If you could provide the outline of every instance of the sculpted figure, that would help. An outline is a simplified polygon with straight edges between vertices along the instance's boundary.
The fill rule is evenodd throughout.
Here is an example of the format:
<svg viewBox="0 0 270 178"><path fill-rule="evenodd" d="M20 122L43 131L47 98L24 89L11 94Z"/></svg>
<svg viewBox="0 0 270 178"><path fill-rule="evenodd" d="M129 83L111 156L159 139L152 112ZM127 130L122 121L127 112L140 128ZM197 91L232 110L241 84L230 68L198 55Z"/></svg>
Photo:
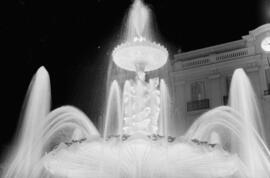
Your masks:
<svg viewBox="0 0 270 178"><path fill-rule="evenodd" d="M127 81L124 88L123 98L124 120L123 133L126 135L132 135L137 133L141 133L147 135L156 135L158 130L158 120L160 108L160 92L158 88L159 84L159 78L150 79L148 84L145 80L145 72L138 72L137 76L135 81L131 80Z"/></svg>

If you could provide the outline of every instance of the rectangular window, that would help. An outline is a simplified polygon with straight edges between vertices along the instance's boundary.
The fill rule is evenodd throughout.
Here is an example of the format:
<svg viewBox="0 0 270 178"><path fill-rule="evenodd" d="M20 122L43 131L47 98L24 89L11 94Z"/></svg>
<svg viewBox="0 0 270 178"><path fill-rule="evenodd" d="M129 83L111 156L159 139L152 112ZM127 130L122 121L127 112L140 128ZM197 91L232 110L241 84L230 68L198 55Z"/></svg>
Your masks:
<svg viewBox="0 0 270 178"><path fill-rule="evenodd" d="M203 81L197 81L192 83L191 84L191 101L195 101L205 99L206 95L205 97L205 82Z"/></svg>
<svg viewBox="0 0 270 178"><path fill-rule="evenodd" d="M226 76L225 79L225 87L226 91L224 92L226 92L224 96L223 97L223 104L226 105L227 105L228 101L228 100L230 89L231 82L232 76Z"/></svg>
<svg viewBox="0 0 270 178"><path fill-rule="evenodd" d="M226 76L225 80L226 84L225 82L226 86L226 94L228 97L229 94L231 82L232 77L230 76Z"/></svg>
<svg viewBox="0 0 270 178"><path fill-rule="evenodd" d="M265 75L266 79L267 89L270 90L270 68L267 68L265 71Z"/></svg>

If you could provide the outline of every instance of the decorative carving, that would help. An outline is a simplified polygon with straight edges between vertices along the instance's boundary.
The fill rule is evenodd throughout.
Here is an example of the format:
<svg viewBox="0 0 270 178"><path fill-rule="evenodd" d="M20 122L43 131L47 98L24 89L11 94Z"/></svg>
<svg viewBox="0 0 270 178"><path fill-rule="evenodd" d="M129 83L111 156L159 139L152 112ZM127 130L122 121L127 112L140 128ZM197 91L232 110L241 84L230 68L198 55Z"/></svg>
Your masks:
<svg viewBox="0 0 270 178"><path fill-rule="evenodd" d="M149 83L138 79L135 81L132 80L126 81L123 94L124 123L123 130L124 135L132 135L138 133L142 133L146 135L156 135L158 130L158 120L160 109L160 90L158 89L159 83L159 78L153 78L155 79L150 79Z"/></svg>

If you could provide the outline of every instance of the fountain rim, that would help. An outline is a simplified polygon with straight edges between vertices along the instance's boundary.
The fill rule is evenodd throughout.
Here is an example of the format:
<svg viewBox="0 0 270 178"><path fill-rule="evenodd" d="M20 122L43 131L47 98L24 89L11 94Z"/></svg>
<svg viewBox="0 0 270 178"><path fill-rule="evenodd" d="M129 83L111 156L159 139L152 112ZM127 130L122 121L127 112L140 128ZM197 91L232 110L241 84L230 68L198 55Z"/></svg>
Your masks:
<svg viewBox="0 0 270 178"><path fill-rule="evenodd" d="M134 38L134 40L125 42L115 47L112 53L112 57L115 64L119 67L126 70L131 71L137 71L136 66L139 65L143 65L144 67L144 71L146 72L156 70L160 68L165 65L168 59L168 51L165 47L160 44L153 41L149 41L144 39L138 39Z"/></svg>

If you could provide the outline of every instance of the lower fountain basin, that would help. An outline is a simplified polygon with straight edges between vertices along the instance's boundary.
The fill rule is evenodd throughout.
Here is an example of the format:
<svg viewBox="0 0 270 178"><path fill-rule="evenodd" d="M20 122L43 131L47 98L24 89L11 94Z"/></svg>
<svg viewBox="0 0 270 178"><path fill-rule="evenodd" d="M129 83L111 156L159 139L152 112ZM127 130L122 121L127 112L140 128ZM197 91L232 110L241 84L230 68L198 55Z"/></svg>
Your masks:
<svg viewBox="0 0 270 178"><path fill-rule="evenodd" d="M44 166L48 172L54 176L61 176L71 178L90 178L94 177L111 178L154 178L158 177L167 178L175 177L180 178L199 178L203 177L208 178L213 178L233 176L238 175L238 172L242 172L243 166L238 156L230 154L218 146L212 146L208 144L199 145L191 141L177 140L168 144L163 138L155 141L146 137L131 137L125 141L121 141L117 138L113 138L107 141L100 139L85 141L81 143L75 143L69 146L62 143L56 149L45 156L42 161Z"/></svg>

